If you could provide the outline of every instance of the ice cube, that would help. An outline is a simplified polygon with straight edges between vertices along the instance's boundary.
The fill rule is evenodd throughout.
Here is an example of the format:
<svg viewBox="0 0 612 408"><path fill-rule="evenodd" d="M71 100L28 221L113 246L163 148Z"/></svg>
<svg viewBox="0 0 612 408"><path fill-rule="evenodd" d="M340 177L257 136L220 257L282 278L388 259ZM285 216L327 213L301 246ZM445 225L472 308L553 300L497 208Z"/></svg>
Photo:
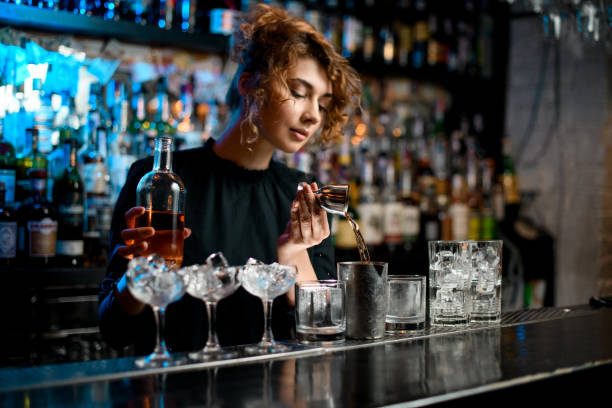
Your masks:
<svg viewBox="0 0 612 408"><path fill-rule="evenodd" d="M208 256L206 260L206 264L212 267L219 268L221 268L229 266L229 264L222 252L215 252Z"/></svg>
<svg viewBox="0 0 612 408"><path fill-rule="evenodd" d="M147 260L152 268L157 268L161 266L165 266L165 261L160 255L156 254L152 254L147 257Z"/></svg>
<svg viewBox="0 0 612 408"><path fill-rule="evenodd" d="M132 273L140 273L149 269L149 263L145 257L134 257L128 264L128 272L132 271Z"/></svg>
<svg viewBox="0 0 612 408"><path fill-rule="evenodd" d="M249 257L246 262L246 265L264 265L265 263L258 260L254 258L250 257Z"/></svg>
<svg viewBox="0 0 612 408"><path fill-rule="evenodd" d="M487 263L489 268L496 268L499 264L500 260L497 253L496 249L490 246L485 249L487 250L486 251L484 255L483 253L483 256Z"/></svg>
<svg viewBox="0 0 612 408"><path fill-rule="evenodd" d="M455 255L450 251L441 251L434 255L432 267L438 270L445 270L450 269L453 265L455 261Z"/></svg>

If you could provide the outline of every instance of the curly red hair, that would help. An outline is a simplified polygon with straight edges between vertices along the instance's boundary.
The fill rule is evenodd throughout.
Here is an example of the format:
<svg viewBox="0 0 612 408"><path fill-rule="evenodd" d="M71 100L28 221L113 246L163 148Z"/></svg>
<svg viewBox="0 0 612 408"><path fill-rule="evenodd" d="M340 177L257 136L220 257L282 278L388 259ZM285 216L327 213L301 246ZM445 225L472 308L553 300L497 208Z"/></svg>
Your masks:
<svg viewBox="0 0 612 408"><path fill-rule="evenodd" d="M318 141L320 146L339 141L342 137L342 128L347 121L349 108L358 106L361 93L361 83L357 73L325 37L310 24L304 20L290 16L285 10L263 4L256 4L245 16L234 35L233 58L240 64L226 98L231 110L238 109L244 102L245 114L241 125L249 128L256 138L259 134L256 118L267 98L277 97L274 92L277 82L288 88L286 81L288 68L300 58L311 57L318 61L327 73L332 86L332 96ZM244 71L251 74L243 96L238 92L238 79ZM253 140L245 140L249 144Z"/></svg>

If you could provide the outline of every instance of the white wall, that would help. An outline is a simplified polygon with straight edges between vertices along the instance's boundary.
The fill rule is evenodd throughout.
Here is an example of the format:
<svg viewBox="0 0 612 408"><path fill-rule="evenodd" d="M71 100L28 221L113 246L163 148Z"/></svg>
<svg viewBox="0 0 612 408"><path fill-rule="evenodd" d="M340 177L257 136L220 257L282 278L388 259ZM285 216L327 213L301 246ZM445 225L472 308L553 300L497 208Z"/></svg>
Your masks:
<svg viewBox="0 0 612 408"><path fill-rule="evenodd" d="M607 101L606 48L602 45L583 42L574 28L566 27L558 44L559 115L555 115L555 44L549 47L545 74L541 82L540 70L548 39L544 36L539 17L514 19L511 23L506 121L506 134L511 140L515 156L522 142L526 140L522 155L516 156L520 190L537 190L537 198L526 214L548 230L556 240L556 267L555 302L557 306L587 303L590 296L597 295L597 282L600 272L599 267L602 197L604 174L604 152L602 133L608 105ZM540 109L530 133L528 129L539 86L541 90Z"/></svg>

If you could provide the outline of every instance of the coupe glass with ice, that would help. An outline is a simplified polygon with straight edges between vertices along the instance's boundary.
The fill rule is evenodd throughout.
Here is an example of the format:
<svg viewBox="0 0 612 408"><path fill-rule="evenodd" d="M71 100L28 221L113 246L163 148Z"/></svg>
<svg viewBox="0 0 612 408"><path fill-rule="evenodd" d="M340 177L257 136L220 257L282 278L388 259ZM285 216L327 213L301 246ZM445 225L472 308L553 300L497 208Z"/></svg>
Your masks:
<svg viewBox="0 0 612 408"><path fill-rule="evenodd" d="M216 308L218 302L236 291L240 285L238 277L243 267L229 266L222 253L215 253L208 257L205 264L201 265L193 265L180 269L188 277L187 293L195 297L203 300L206 306L208 319L208 338L205 347L201 350L189 354L190 358L198 361L202 361L234 357L237 353L222 349L218 340L216 328Z"/></svg>
<svg viewBox="0 0 612 408"><path fill-rule="evenodd" d="M471 310L471 278L472 264L471 251L472 245L470 241L428 241L429 257L430 285L430 317L432 325L459 325L469 323Z"/></svg>
<svg viewBox="0 0 612 408"><path fill-rule="evenodd" d="M129 262L126 274L128 287L132 295L140 301L151 306L154 313L156 324L156 345L154 351L149 355L134 361L138 367L163 367L173 365L181 361L171 356L167 349L163 335L165 319L165 309L167 305L179 299L185 292L186 287L185 278L179 271L167 266L163 258L155 254L146 257L137 257Z"/></svg>
<svg viewBox="0 0 612 408"><path fill-rule="evenodd" d="M472 285L471 289L472 297L472 307L471 320L482 322L499 322L501 315L501 293L502 271L502 249L503 241L499 240L492 240L488 241L476 241L472 242Z"/></svg>
<svg viewBox="0 0 612 408"><path fill-rule="evenodd" d="M273 300L277 297L288 292L295 281L297 276L297 267L293 265L282 265L277 263L269 264L264 264L255 260L250 259L244 269L239 275L239 279L243 286L248 292L262 300L264 315L264 329L261 341L253 347L249 347L245 350L250 353L271 353L285 351L289 349L288 347L275 341L271 329L272 307Z"/></svg>

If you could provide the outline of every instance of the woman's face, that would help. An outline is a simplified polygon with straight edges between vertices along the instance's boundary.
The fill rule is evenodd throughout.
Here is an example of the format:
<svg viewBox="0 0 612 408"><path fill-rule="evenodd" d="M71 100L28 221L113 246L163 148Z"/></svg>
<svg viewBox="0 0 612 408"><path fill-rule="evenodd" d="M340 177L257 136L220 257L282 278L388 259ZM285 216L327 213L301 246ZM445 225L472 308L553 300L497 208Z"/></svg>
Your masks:
<svg viewBox="0 0 612 408"><path fill-rule="evenodd" d="M260 131L262 138L276 148L288 153L296 152L314 135L324 122L327 108L331 101L332 84L323 68L314 58L299 58L296 63L287 70L287 81L288 89L279 83L277 92L273 92L281 97L269 98L262 108L261 113Z"/></svg>

